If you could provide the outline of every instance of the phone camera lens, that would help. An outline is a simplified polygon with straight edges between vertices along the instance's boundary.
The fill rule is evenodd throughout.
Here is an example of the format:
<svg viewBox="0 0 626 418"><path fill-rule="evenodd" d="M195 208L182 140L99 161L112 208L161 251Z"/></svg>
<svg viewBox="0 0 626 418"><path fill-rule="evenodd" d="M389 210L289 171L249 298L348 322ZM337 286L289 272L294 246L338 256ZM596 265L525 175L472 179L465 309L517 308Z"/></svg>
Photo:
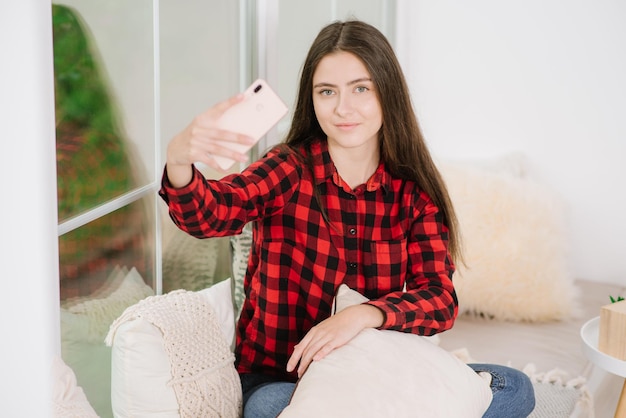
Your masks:
<svg viewBox="0 0 626 418"><path fill-rule="evenodd" d="M257 85L254 90L254 93L256 93L262 89L262 85Z"/></svg>

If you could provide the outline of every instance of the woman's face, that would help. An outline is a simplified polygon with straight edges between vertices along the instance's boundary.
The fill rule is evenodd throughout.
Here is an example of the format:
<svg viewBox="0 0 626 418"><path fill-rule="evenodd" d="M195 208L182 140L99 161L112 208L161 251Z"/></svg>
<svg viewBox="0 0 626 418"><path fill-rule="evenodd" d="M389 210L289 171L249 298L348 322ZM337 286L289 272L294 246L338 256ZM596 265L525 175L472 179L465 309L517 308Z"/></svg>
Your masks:
<svg viewBox="0 0 626 418"><path fill-rule="evenodd" d="M378 147L378 133L383 123L382 110L371 76L362 61L353 54L341 51L327 55L320 61L313 75L313 104L317 119L328 140L330 146L338 146L346 148L365 147Z"/></svg>

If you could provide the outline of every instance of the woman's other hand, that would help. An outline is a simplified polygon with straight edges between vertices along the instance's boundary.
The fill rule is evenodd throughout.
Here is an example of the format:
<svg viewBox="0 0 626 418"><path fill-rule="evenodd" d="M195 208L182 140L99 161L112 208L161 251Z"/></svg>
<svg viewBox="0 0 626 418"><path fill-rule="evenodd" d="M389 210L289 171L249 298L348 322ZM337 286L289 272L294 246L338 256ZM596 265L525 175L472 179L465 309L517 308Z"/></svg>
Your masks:
<svg viewBox="0 0 626 418"><path fill-rule="evenodd" d="M376 328L382 325L384 320L384 315L381 310L371 305L363 304L348 307L335 315L314 326L296 346L287 364L287 371L291 372L297 367L298 378L302 376L312 361L319 361L335 349L340 347L347 343L365 328Z"/></svg>
<svg viewBox="0 0 626 418"><path fill-rule="evenodd" d="M245 162L248 158L246 154L242 154L223 145L228 142L250 145L254 143L254 139L245 135L220 129L217 123L222 114L244 98L243 94L239 94L215 105L193 119L190 125L172 139L168 145L166 157L166 168L169 181L175 187L183 187L191 181L192 175L192 164L198 162L203 163L210 167L219 171L223 171L211 156L222 156L237 161Z"/></svg>

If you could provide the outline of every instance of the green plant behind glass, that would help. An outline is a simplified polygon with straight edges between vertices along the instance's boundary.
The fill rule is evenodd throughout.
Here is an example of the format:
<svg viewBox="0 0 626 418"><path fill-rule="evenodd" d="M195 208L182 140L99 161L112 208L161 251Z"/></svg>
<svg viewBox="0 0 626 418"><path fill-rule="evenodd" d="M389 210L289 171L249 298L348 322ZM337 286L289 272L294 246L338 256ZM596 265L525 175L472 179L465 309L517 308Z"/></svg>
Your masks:
<svg viewBox="0 0 626 418"><path fill-rule="evenodd" d="M57 148L57 178L59 219L65 219L98 205L131 189L134 183L125 138L121 131L109 89L105 81L103 65L90 42L90 34L76 12L68 6L52 5L53 27Z"/></svg>

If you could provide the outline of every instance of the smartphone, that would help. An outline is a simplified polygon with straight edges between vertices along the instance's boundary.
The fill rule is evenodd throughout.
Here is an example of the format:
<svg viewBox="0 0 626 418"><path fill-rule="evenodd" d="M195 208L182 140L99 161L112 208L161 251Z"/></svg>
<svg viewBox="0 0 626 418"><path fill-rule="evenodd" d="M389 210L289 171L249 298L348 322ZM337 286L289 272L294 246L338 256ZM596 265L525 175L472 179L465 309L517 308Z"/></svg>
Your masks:
<svg viewBox="0 0 626 418"><path fill-rule="evenodd" d="M219 128L247 135L255 139L256 144L262 137L286 115L288 108L280 98L263 79L256 79L244 92L244 99L226 111L217 122ZM241 153L248 152L253 145L239 144L224 141L223 146ZM231 159L220 156L212 156L222 169L227 170L236 162Z"/></svg>

